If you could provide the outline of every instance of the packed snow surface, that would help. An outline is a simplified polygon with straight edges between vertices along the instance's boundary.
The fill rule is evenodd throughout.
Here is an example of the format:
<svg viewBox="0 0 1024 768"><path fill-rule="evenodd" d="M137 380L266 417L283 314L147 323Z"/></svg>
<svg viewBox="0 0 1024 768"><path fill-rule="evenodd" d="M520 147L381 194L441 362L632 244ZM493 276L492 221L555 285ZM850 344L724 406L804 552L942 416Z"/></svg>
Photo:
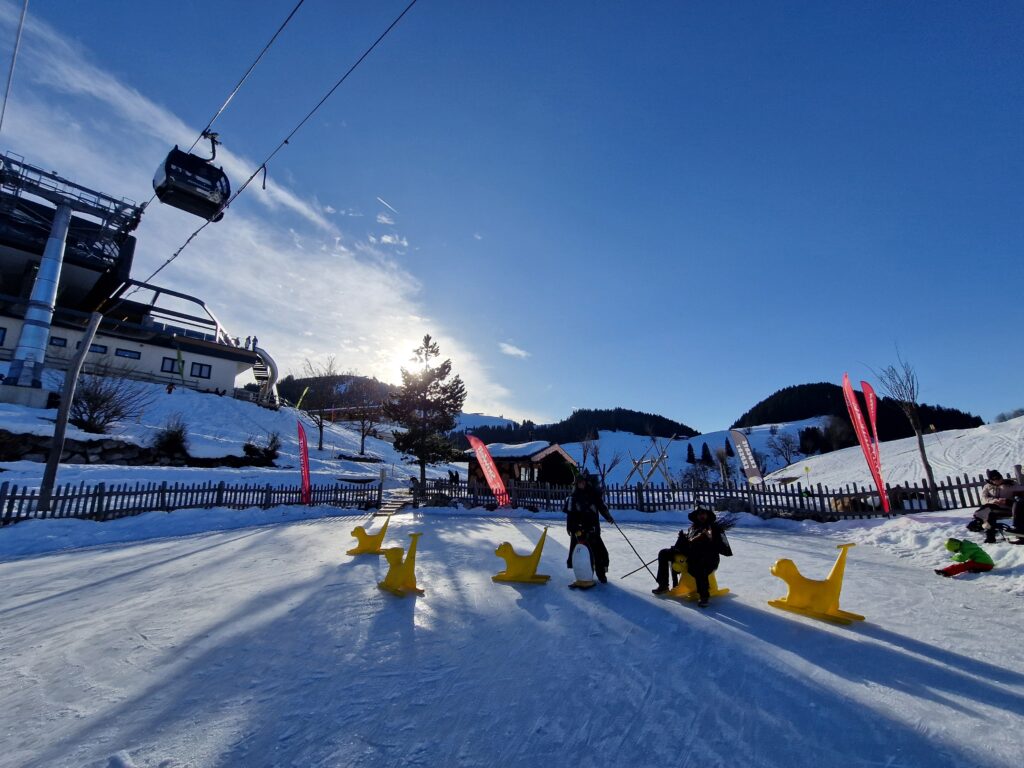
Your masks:
<svg viewBox="0 0 1024 768"><path fill-rule="evenodd" d="M1018 767L1024 720L1024 652L1020 643L1023 560L1009 543L990 547L998 568L987 574L943 580L931 571L949 556L940 546L950 531L962 531L967 511L828 526L743 518L729 536L736 556L724 559L717 578L730 592L705 610L650 595L653 579L644 572L619 578L641 564L615 526L604 526L612 561L610 583L584 593L567 590L566 537L560 515L484 516L470 510L419 510L392 517L385 546L406 546L410 532L422 532L415 568L424 597L397 598L376 588L387 569L382 557L345 555L355 524L375 531L382 521L321 508L319 519L295 519L290 509L254 513L220 510L152 514L108 523L37 520L0 530L0 613L4 650L0 658L0 702L6 714L0 766L178 767L191 766L780 766ZM792 557L806 576L823 579L835 559L837 541L859 541L850 552L841 607L867 615L867 622L845 628L774 610L765 604L785 591L767 569L779 557ZM617 513L620 529L648 560L674 541L684 513ZM525 554L548 524L550 528L539 571L553 576L547 585L494 584L490 577L504 566L493 551L504 540ZM110 531L104 544L90 531Z"/></svg>

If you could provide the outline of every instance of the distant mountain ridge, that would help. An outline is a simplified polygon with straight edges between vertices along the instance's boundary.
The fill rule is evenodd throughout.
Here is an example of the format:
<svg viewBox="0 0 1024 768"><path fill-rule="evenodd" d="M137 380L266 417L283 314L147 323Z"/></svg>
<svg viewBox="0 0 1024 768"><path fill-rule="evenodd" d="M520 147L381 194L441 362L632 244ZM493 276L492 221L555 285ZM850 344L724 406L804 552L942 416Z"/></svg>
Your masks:
<svg viewBox="0 0 1024 768"><path fill-rule="evenodd" d="M665 438L674 436L683 437L693 437L699 435L698 431L684 424L659 415L621 408L608 409L576 409L570 416L555 424L539 425L527 420L520 424L513 423L507 426L480 426L467 430L485 442L521 443L536 440L545 440L555 443L573 443L582 441L601 431L619 431Z"/></svg>
<svg viewBox="0 0 1024 768"><path fill-rule="evenodd" d="M780 389L751 408L733 424L733 428L797 421L818 416L830 416L842 419L848 423L849 419L841 387L831 383L821 382L790 386ZM957 409L920 403L919 412L922 425L929 431L941 431L955 429L967 429L981 426L985 423L981 417ZM884 397L879 399L878 420L879 440L894 440L912 436L913 430L894 399Z"/></svg>

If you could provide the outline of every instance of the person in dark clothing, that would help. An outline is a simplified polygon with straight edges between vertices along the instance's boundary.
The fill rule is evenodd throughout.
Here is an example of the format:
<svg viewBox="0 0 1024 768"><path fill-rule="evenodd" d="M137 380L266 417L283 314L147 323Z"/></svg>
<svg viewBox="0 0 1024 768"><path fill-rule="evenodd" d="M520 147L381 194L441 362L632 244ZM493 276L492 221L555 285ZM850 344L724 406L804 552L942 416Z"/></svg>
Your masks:
<svg viewBox="0 0 1024 768"><path fill-rule="evenodd" d="M567 531L570 537L570 551L566 567L572 568L572 557L574 548L578 542L584 543L589 548L598 580L603 583L607 582L606 574L610 561L607 549L601 538L600 516L612 524L614 521L598 490L594 487L586 475L582 475L577 478L575 488L571 496L566 500L563 509L567 516Z"/></svg>
<svg viewBox="0 0 1024 768"><path fill-rule="evenodd" d="M692 524L688 530L680 532L675 546L659 551L658 562L657 586L652 592L659 595L669 591L668 580L670 569L676 555L681 554L687 558L687 569L696 582L700 607L707 607L709 598L709 576L718 568L721 556L732 556L732 551L722 525L716 522L716 516L712 511L698 506L688 516Z"/></svg>

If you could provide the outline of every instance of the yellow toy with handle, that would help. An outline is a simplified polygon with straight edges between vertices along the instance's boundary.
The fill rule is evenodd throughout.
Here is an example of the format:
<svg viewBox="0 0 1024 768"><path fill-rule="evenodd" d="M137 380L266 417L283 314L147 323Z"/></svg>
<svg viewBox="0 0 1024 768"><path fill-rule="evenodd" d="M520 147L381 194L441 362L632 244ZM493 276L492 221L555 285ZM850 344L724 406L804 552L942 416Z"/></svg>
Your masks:
<svg viewBox="0 0 1024 768"><path fill-rule="evenodd" d="M407 555L401 547L388 548L383 551L389 565L389 569L383 581L378 583L379 588L401 597L414 593L421 596L426 593L417 586L415 571L415 557L418 539L423 533L409 534L411 541Z"/></svg>
<svg viewBox="0 0 1024 768"><path fill-rule="evenodd" d="M777 561L771 568L771 573L786 582L788 589L785 597L767 602L774 607L818 619L847 625L857 621L863 621L866 617L839 609L839 600L842 587L848 548L855 546L852 542L836 546L840 551L828 577L824 580L815 580L804 577L792 560L784 559Z"/></svg>
<svg viewBox="0 0 1024 768"><path fill-rule="evenodd" d="M537 574L541 556L547 533L549 527L545 527L541 537L530 555L521 555L516 553L509 542L502 542L495 551L496 555L505 560L505 569L492 577L493 582L508 582L542 584L547 583L552 576Z"/></svg>
<svg viewBox="0 0 1024 768"><path fill-rule="evenodd" d="M678 574L679 583L670 590L663 595L692 601L700 600L696 582L687 569L687 560L684 555L678 554L674 558L672 569L674 574ZM714 571L709 576L709 597L718 597L729 593L729 588L719 588Z"/></svg>
<svg viewBox="0 0 1024 768"><path fill-rule="evenodd" d="M370 554L378 555L384 552L381 546L389 524L390 518L386 518L383 526L380 531L372 535L368 534L362 526L356 527L352 532L353 537L357 539L358 545L345 553L349 555Z"/></svg>

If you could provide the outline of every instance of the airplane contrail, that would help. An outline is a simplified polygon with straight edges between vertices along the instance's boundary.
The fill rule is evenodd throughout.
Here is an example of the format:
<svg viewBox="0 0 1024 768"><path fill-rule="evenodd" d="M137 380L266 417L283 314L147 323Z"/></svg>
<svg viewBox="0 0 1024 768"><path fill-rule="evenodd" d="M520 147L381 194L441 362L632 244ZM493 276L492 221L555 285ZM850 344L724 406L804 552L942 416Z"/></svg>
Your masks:
<svg viewBox="0 0 1024 768"><path fill-rule="evenodd" d="M376 199L382 204L394 213L398 214L399 212L388 203L378 196Z"/></svg>

